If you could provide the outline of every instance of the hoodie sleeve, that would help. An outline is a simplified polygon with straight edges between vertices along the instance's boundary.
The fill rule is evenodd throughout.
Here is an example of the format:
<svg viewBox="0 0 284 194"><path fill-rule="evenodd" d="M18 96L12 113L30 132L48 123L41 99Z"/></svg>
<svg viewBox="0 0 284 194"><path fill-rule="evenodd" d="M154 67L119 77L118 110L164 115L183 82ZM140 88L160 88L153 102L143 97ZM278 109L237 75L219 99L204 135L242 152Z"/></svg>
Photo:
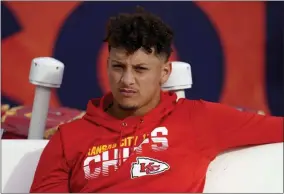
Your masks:
<svg viewBox="0 0 284 194"><path fill-rule="evenodd" d="M245 146L273 143L283 142L283 117L279 117L260 115L255 113L247 112L242 112L231 107L222 104L202 101L203 105L203 109L202 115L204 116L202 119L205 124L204 125L203 130L201 130L202 134L199 133L200 137L200 140L202 140L202 150L209 150L215 152L213 155L216 155L229 149Z"/></svg>
<svg viewBox="0 0 284 194"><path fill-rule="evenodd" d="M49 142L43 151L41 156L35 173L33 182L29 192L34 193L42 193L46 192L50 193L54 192L63 193L61 192L69 193L69 184L68 180L69 176L69 172L70 170L67 164L64 154L61 137L59 129L54 135L49 141Z"/></svg>

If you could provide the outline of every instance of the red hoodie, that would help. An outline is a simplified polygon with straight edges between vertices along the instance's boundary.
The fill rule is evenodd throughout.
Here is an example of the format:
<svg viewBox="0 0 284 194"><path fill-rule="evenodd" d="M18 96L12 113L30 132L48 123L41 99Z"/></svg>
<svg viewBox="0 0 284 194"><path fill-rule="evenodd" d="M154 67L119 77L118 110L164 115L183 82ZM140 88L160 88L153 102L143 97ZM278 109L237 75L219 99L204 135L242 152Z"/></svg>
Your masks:
<svg viewBox="0 0 284 194"><path fill-rule="evenodd" d="M143 117L129 117L123 120L119 120L110 116L103 110L111 101L111 95L107 95L101 99L93 100L88 103L87 112L83 118L61 126L57 133L52 137L42 154L37 168L30 192L145 192L202 192L208 165L218 154L226 150L242 146L279 142L283 142L283 118L265 116L242 112L220 104L197 100L180 99L176 101L176 95L172 93L163 93L160 104L154 109Z"/></svg>

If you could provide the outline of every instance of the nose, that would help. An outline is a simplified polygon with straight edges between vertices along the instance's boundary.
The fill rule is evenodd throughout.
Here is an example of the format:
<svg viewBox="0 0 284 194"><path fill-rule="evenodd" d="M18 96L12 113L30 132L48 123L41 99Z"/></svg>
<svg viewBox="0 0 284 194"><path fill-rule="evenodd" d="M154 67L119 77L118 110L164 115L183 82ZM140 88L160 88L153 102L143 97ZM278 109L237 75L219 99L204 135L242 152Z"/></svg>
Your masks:
<svg viewBox="0 0 284 194"><path fill-rule="evenodd" d="M133 85L135 82L134 76L132 72L128 70L129 71L125 71L122 76L121 81L124 85L129 86L129 85Z"/></svg>

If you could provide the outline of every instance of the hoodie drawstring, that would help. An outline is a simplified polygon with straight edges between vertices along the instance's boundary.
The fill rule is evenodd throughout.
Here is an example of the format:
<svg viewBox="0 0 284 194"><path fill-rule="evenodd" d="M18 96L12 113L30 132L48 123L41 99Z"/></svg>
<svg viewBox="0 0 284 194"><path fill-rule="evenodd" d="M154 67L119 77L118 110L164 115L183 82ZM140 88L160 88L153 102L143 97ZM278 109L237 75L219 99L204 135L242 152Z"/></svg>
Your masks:
<svg viewBox="0 0 284 194"><path fill-rule="evenodd" d="M123 130L121 130L120 133L119 141L118 150L118 166L121 166L123 162L123 155L121 146L121 142L123 137ZM134 138L136 138L138 130L140 127L140 125L145 121L142 119L141 118L139 124L136 125L134 129L134 133L133 134ZM135 146L134 144L135 140L133 140L132 142L131 140L130 148L129 148L131 153L128 154L131 154L134 150L134 146Z"/></svg>
<svg viewBox="0 0 284 194"><path fill-rule="evenodd" d="M118 166L121 166L123 162L123 156L121 147L121 143L123 135L123 130L121 130L119 139L118 152Z"/></svg>
<svg viewBox="0 0 284 194"><path fill-rule="evenodd" d="M138 130L139 128L140 130L140 125L145 121L142 119L141 118L139 124L136 125L134 129L134 138L136 138ZM134 142L135 141L132 141L130 147L130 149L133 153L134 150L134 145L135 147Z"/></svg>

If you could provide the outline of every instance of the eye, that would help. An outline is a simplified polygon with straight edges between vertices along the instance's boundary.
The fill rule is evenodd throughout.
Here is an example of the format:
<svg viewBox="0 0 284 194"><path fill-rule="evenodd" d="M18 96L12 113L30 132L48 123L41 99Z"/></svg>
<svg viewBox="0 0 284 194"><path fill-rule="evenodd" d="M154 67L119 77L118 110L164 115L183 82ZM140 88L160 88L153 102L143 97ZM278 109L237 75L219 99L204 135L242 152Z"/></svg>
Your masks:
<svg viewBox="0 0 284 194"><path fill-rule="evenodd" d="M140 71L144 71L149 70L147 68L138 66L139 67L135 67L135 70Z"/></svg>
<svg viewBox="0 0 284 194"><path fill-rule="evenodd" d="M115 69L119 69L123 68L123 66L119 64L114 64L111 66Z"/></svg>

